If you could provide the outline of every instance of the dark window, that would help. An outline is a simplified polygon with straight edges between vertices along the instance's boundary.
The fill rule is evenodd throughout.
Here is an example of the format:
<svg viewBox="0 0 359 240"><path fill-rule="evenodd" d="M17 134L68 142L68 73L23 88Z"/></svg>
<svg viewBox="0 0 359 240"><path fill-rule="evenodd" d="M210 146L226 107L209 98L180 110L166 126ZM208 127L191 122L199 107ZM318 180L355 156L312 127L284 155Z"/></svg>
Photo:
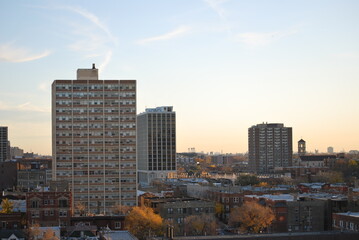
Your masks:
<svg viewBox="0 0 359 240"><path fill-rule="evenodd" d="M68 200L64 199L60 199L62 200L59 200L59 207L68 207Z"/></svg>

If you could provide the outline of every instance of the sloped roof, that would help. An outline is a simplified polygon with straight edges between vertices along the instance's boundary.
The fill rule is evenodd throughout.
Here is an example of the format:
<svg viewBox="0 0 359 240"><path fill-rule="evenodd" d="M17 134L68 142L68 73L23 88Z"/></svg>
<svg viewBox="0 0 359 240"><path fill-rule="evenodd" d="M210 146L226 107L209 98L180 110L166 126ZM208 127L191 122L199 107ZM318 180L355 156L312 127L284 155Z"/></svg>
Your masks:
<svg viewBox="0 0 359 240"><path fill-rule="evenodd" d="M0 239L3 238L8 238L13 234L18 238L25 238L25 233L19 230L1 230L0 233Z"/></svg>

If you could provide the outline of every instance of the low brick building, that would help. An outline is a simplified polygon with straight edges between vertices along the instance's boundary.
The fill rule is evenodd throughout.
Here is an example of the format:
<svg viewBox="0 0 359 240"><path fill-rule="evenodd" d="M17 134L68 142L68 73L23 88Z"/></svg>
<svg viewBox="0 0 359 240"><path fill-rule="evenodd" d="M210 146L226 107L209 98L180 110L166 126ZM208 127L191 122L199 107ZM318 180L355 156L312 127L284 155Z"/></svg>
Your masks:
<svg viewBox="0 0 359 240"><path fill-rule="evenodd" d="M88 226L96 226L98 230L105 228L109 228L112 230L124 230L125 228L124 222L125 218L125 216L121 215L119 216L81 216L71 217L71 221L70 225L73 226L79 226L83 225Z"/></svg>
<svg viewBox="0 0 359 240"><path fill-rule="evenodd" d="M26 194L27 218L28 225L30 226L36 223L43 227L48 226L69 226L72 213L71 204L71 192L33 192Z"/></svg>
<svg viewBox="0 0 359 240"><path fill-rule="evenodd" d="M215 202L212 201L202 200L194 198L164 198L154 197L152 198L146 199L145 204L149 207L153 208L155 212L159 214L164 220L175 223L179 227L180 231L184 226L184 219L189 216L196 215L207 214L214 217L215 211Z"/></svg>
<svg viewBox="0 0 359 240"><path fill-rule="evenodd" d="M7 213L9 214L4 213L0 213L0 231L7 229L23 229L26 223L26 218L25 213L18 212L14 212L12 213Z"/></svg>
<svg viewBox="0 0 359 240"><path fill-rule="evenodd" d="M345 213L334 213L333 216L333 229L340 230L345 230L359 232L359 212L349 212Z"/></svg>

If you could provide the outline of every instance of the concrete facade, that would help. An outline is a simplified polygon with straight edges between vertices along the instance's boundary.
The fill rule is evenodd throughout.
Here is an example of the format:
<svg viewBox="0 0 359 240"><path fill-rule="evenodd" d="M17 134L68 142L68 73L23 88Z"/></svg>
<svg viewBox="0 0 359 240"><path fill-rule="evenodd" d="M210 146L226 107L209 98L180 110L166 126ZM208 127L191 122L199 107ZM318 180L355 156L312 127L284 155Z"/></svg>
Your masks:
<svg viewBox="0 0 359 240"><path fill-rule="evenodd" d="M172 106L164 106L166 107L161 107L146 109L146 112L142 113L137 116L137 128L138 150L138 167L139 183L145 185L150 185L153 180L158 179L175 178L177 177L176 164L176 116Z"/></svg>
<svg viewBox="0 0 359 240"><path fill-rule="evenodd" d="M136 80L98 80L98 70L94 65L92 69L78 69L77 74L77 80L55 80L52 85L52 131L53 161L53 179L69 181L73 199L73 209L77 203L85 205L87 213L111 215L116 205L126 205L133 206L137 204L136 195L137 185L136 162Z"/></svg>

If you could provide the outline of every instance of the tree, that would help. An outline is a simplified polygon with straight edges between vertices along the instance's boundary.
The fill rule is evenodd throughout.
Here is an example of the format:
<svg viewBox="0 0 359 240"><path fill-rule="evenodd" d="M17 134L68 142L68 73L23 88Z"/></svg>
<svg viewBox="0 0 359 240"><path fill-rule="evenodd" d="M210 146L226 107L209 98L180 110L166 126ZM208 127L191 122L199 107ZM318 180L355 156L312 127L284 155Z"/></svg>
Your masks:
<svg viewBox="0 0 359 240"><path fill-rule="evenodd" d="M270 185L266 182L261 182L256 186L261 187L267 187Z"/></svg>
<svg viewBox="0 0 359 240"><path fill-rule="evenodd" d="M1 213L6 213L6 214L14 212L13 211L13 204L14 203L10 202L10 200L6 198L2 200L1 206L2 208Z"/></svg>
<svg viewBox="0 0 359 240"><path fill-rule="evenodd" d="M51 228L47 228L49 229L45 229L47 230L44 232L42 240L60 240L55 234L55 233Z"/></svg>
<svg viewBox="0 0 359 240"><path fill-rule="evenodd" d="M269 226L275 218L273 211L269 207L265 207L255 202L247 202L240 207L232 209L229 219L229 223L231 226L239 228L243 232L249 232L258 233Z"/></svg>
<svg viewBox="0 0 359 240"><path fill-rule="evenodd" d="M196 235L194 236L203 235L215 235L216 233L217 226L217 222L214 216L206 214L201 214L203 215L195 215L189 216L184 219L185 226L184 230L187 236L188 235Z"/></svg>
<svg viewBox="0 0 359 240"><path fill-rule="evenodd" d="M321 173L317 174L316 179L318 181L320 181L328 183L342 183L344 181L343 178L343 174L341 172L335 171L330 171L326 172L319 172Z"/></svg>
<svg viewBox="0 0 359 240"><path fill-rule="evenodd" d="M224 212L224 205L220 203L216 203L215 206L215 213L217 217L221 217L221 216Z"/></svg>
<svg viewBox="0 0 359 240"><path fill-rule="evenodd" d="M86 207L85 204L84 204L80 202L76 204L75 207L78 212L79 212L80 216L83 216L84 215L86 211Z"/></svg>
<svg viewBox="0 0 359 240"><path fill-rule="evenodd" d="M40 225L36 223L37 224L33 224L28 230L28 235L30 240L36 240L40 238L41 231L40 229Z"/></svg>
<svg viewBox="0 0 359 240"><path fill-rule="evenodd" d="M115 205L114 213L120 215L126 215L130 212L131 208L132 207L128 206L117 204L119 205Z"/></svg>
<svg viewBox="0 0 359 240"><path fill-rule="evenodd" d="M140 240L145 239L147 237L159 235L162 233L163 221L160 215L154 213L152 208L141 206L143 207L133 207L129 214L125 218L125 227Z"/></svg>
<svg viewBox="0 0 359 240"><path fill-rule="evenodd" d="M254 185L255 185L259 183L259 179L254 175L241 175L237 177L236 184L243 186Z"/></svg>

